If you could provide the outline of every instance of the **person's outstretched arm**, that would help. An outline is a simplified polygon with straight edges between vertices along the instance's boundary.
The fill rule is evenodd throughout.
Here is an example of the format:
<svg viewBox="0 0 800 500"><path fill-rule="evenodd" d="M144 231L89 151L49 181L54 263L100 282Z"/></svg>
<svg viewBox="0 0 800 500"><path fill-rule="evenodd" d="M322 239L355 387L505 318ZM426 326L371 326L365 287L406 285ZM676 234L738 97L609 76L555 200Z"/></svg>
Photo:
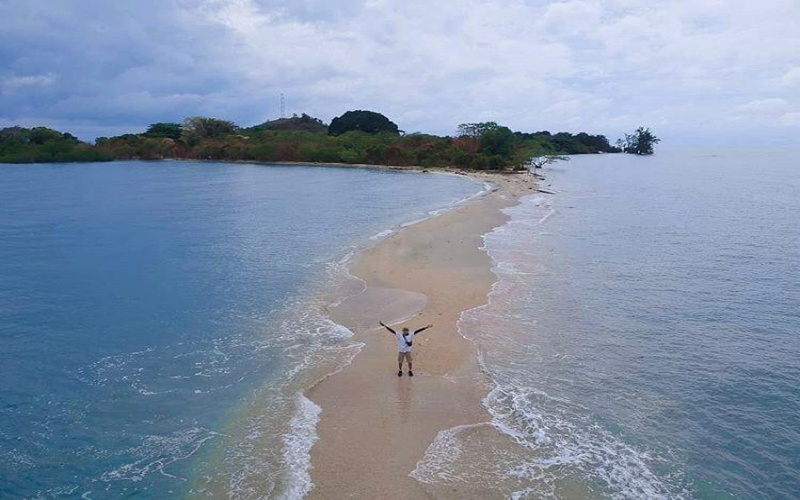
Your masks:
<svg viewBox="0 0 800 500"><path fill-rule="evenodd" d="M380 325L387 329L387 330L393 334L396 334L395 330L394 330L386 325L381 321L379 321Z"/></svg>
<svg viewBox="0 0 800 500"><path fill-rule="evenodd" d="M430 324L426 326L416 330L413 332L415 335L423 331L432 327L434 325Z"/></svg>

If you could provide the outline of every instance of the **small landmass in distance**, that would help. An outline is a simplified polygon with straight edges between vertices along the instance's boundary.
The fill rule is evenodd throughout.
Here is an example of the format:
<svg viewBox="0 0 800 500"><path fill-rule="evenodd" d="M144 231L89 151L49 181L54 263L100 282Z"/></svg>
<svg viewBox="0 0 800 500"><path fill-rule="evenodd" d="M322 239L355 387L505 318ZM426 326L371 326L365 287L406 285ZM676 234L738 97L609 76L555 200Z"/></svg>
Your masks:
<svg viewBox="0 0 800 500"><path fill-rule="evenodd" d="M162 122L151 124L145 132L98 138L91 144L81 141L73 135L44 127L10 127L0 130L0 163L93 162L97 161L181 159L250 162L285 162L362 164L432 168L455 168L469 170L520 171L530 167L532 159L578 154L615 153L653 154L653 145L660 141L649 129L641 127L612 146L605 136L585 133L520 132L494 122L466 123L459 125L454 137L402 132L387 116L372 111L354 110L335 118L327 125L321 120L305 114L268 121L251 127L241 127L228 120L196 116L186 118L182 123Z"/></svg>

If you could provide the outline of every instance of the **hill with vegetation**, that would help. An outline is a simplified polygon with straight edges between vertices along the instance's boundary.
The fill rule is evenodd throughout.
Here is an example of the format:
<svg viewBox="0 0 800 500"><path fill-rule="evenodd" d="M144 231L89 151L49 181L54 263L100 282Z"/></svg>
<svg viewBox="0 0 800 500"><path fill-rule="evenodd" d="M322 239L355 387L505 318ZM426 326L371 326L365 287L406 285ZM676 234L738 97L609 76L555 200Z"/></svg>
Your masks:
<svg viewBox="0 0 800 500"><path fill-rule="evenodd" d="M335 163L435 167L455 167L470 170L522 169L532 158L553 155L607 153L648 151L647 148L630 148L631 136L620 146L611 146L606 136L584 133L516 132L494 122L470 123L461 124L455 137L401 132L394 123L379 113L360 110L350 111L334 119L328 127L320 120L304 114L270 121L245 129L227 120L205 117L189 117L181 123L154 123L143 133L98 138L93 145L81 142L72 135L41 127L30 129L13 127L0 130L0 163L13 163L126 160L189 159L226 161ZM644 139L657 140L652 134Z"/></svg>
<svg viewBox="0 0 800 500"><path fill-rule="evenodd" d="M254 133L268 130L279 131L311 132L321 134L328 134L328 127L322 120L315 118L303 113L302 115L285 118L281 118L263 123L243 130L248 133Z"/></svg>

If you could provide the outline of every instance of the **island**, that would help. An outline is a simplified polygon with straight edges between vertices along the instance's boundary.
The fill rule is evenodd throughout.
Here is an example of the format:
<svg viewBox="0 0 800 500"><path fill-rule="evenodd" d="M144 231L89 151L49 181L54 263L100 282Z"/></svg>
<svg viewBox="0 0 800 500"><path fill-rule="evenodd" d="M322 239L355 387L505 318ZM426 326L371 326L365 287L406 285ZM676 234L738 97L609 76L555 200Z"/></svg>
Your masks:
<svg viewBox="0 0 800 500"><path fill-rule="evenodd" d="M229 120L196 116L186 118L182 123L153 123L144 132L97 138L94 144L83 142L71 134L44 127L25 128L17 126L0 129L0 163L93 162L97 161L178 159L278 163L329 163L410 166L426 168L457 168L467 170L523 170L529 168L532 158L553 158L560 155L614 153L653 154L652 145L659 141L648 129L641 127L612 146L605 136L581 133L539 131L535 132L519 132L493 122L466 123L459 125L455 136L440 136L422 133L405 133L387 117L374 111L353 110L333 119L330 124L306 114L272 120L250 127L241 127Z"/></svg>

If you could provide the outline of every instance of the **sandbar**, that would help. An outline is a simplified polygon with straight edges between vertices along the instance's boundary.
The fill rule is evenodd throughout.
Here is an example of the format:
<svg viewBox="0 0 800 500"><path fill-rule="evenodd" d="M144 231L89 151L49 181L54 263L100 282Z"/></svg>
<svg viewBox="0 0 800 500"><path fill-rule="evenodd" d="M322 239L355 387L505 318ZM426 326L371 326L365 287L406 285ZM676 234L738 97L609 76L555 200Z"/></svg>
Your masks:
<svg viewBox="0 0 800 500"><path fill-rule="evenodd" d="M308 390L306 395L323 409L318 426L318 439L311 451L311 477L315 486L308 498L431 498L424 485L409 476L439 431L460 425L490 421L490 416L480 402L489 390L487 377L481 372L473 345L459 334L458 322L462 312L484 304L495 280L491 260L484 250L482 236L508 220L502 209L518 203L518 198L535 190L535 178L529 174L470 174L474 178L495 186L490 193L428 220L409 226L364 251L353 263L350 273L366 282L365 292L330 309L333 320L350 328L364 346L351 364ZM434 327L418 335L413 348L415 377L397 376L397 347L395 337L378 325L379 318L395 327L416 329L431 323ZM452 489L453 498L475 498L476 491Z"/></svg>

